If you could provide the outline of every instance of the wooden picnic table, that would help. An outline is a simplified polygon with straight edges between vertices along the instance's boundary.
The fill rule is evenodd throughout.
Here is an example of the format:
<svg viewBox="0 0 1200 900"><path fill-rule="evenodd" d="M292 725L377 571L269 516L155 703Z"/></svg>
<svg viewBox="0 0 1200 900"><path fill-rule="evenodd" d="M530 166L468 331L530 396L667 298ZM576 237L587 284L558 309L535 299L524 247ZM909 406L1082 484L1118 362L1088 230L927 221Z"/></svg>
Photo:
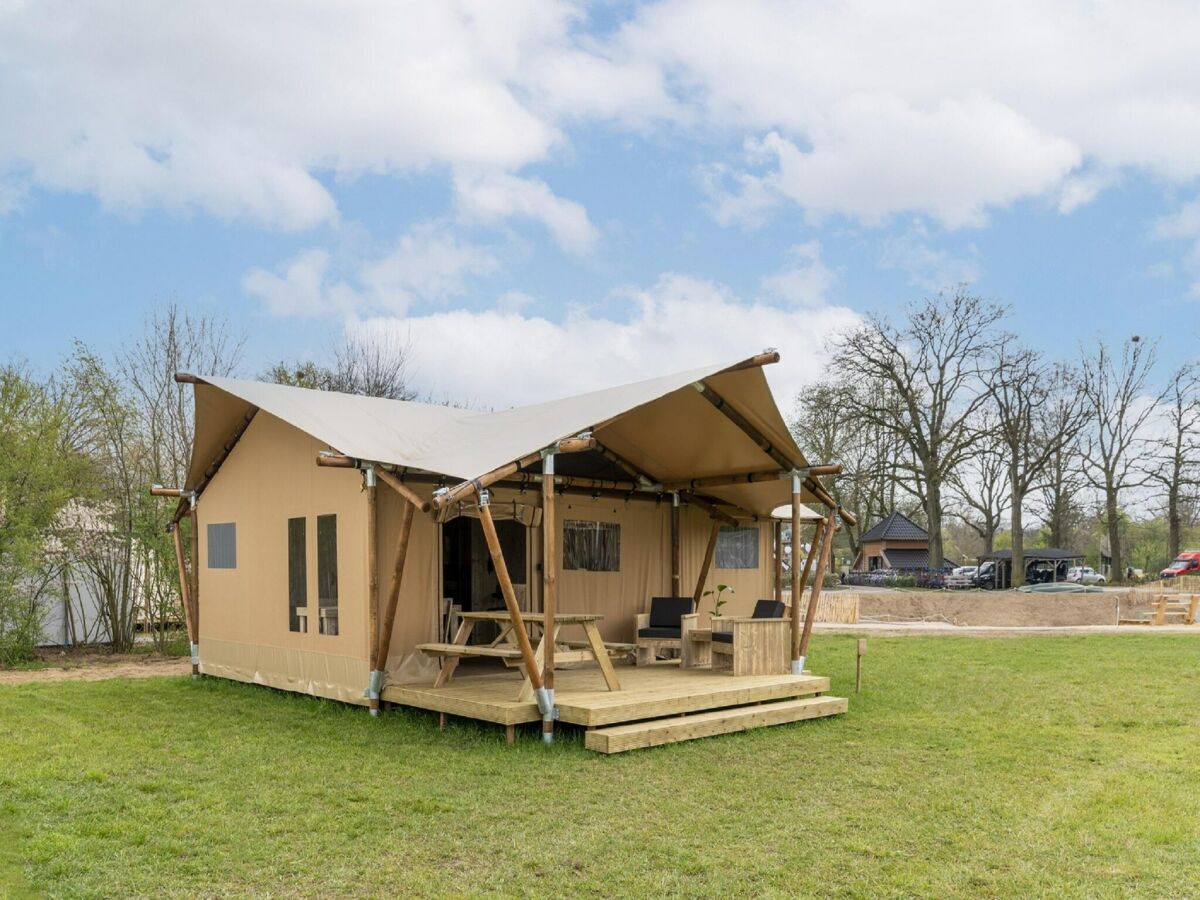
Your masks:
<svg viewBox="0 0 1200 900"><path fill-rule="evenodd" d="M444 657L445 661L434 686L441 687L451 679L459 659L465 656L500 658L508 665L525 668L513 631L514 624L508 611L461 612L459 627L452 643L420 644L417 648L426 653ZM535 649L535 662L539 667L544 665L546 640L556 640L561 629L566 626L582 628L586 639L575 649L555 653L558 662L596 661L609 691L622 690L597 624L604 616L597 614L575 613L555 613L552 628L547 628L545 613L522 613L525 626L536 625L541 627L541 635ZM476 625L481 622L494 622L501 626L500 634L487 645L472 645L468 643ZM517 699L526 700L533 698L532 685L527 671Z"/></svg>

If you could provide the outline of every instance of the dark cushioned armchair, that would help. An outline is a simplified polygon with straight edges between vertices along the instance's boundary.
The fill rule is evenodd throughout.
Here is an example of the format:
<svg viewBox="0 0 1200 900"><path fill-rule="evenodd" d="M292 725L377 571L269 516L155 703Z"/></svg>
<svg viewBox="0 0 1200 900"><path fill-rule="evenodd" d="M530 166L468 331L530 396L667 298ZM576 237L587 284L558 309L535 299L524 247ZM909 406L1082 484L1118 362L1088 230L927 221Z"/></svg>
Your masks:
<svg viewBox="0 0 1200 900"><path fill-rule="evenodd" d="M698 616L694 611L694 603L692 597L652 597L649 613L637 614L636 631L637 664L642 665L653 663L661 651L679 651L687 634L696 624Z"/></svg>

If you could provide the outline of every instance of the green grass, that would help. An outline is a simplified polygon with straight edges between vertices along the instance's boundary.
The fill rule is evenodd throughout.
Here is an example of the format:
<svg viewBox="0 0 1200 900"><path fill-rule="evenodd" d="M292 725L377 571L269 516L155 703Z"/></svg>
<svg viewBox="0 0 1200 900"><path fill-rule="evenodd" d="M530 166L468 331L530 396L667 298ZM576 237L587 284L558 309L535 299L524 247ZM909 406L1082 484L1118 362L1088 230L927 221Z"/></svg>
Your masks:
<svg viewBox="0 0 1200 900"><path fill-rule="evenodd" d="M988 639L934 637L870 638L863 695L852 697L849 715L609 757L584 752L577 731L547 750L529 730L507 748L500 729L459 722L440 734L433 715L400 712L372 721L362 710L215 680L165 679L0 687L0 893L27 885L51 896L440 895L832 894L856 896L1092 896L1192 894L1200 879L1200 641L1182 635ZM810 658L815 670L832 674L834 693L852 693L853 638L819 635Z"/></svg>

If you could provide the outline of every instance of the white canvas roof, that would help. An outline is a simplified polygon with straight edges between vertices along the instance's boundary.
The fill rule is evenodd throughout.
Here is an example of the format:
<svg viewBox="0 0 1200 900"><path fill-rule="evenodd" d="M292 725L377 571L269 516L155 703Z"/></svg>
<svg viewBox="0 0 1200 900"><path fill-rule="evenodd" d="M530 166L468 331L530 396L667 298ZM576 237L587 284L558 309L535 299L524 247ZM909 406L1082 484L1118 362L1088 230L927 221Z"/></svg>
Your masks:
<svg viewBox="0 0 1200 900"><path fill-rule="evenodd" d="M192 459L186 487L194 488L250 410L257 408L317 438L338 453L364 460L418 469L447 476L448 483L470 480L563 439L591 429L599 441L659 481L674 481L740 472L776 470L780 466L691 386L702 379L714 388L788 458L804 466L804 457L790 435L759 366L725 372L733 364L726 362L547 402L495 412L480 412L414 402L396 401L220 377L200 376L196 385L196 428ZM765 517L791 497L789 479L706 489L707 493Z"/></svg>

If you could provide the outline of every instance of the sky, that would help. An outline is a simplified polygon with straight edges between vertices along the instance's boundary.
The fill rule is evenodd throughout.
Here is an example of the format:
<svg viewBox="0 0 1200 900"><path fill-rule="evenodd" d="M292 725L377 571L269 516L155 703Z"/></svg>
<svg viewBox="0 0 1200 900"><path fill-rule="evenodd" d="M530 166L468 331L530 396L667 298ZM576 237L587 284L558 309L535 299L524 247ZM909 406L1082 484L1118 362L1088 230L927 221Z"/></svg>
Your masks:
<svg viewBox="0 0 1200 900"><path fill-rule="evenodd" d="M284 2L172 4L152 0L82 3L0 0L0 355L49 372L78 339L111 354L164 302L227 318L246 338L244 373L256 376L277 359L326 358L344 330L389 333L408 343L415 385L429 397L502 407L778 348L784 359L768 373L783 401L821 372L829 336L873 311L899 317L907 304L959 285L1012 308L1011 328L1054 357L1097 342L1156 336L1164 369L1195 355L1200 268L1200 8L1189 2L705 2Z"/></svg>

